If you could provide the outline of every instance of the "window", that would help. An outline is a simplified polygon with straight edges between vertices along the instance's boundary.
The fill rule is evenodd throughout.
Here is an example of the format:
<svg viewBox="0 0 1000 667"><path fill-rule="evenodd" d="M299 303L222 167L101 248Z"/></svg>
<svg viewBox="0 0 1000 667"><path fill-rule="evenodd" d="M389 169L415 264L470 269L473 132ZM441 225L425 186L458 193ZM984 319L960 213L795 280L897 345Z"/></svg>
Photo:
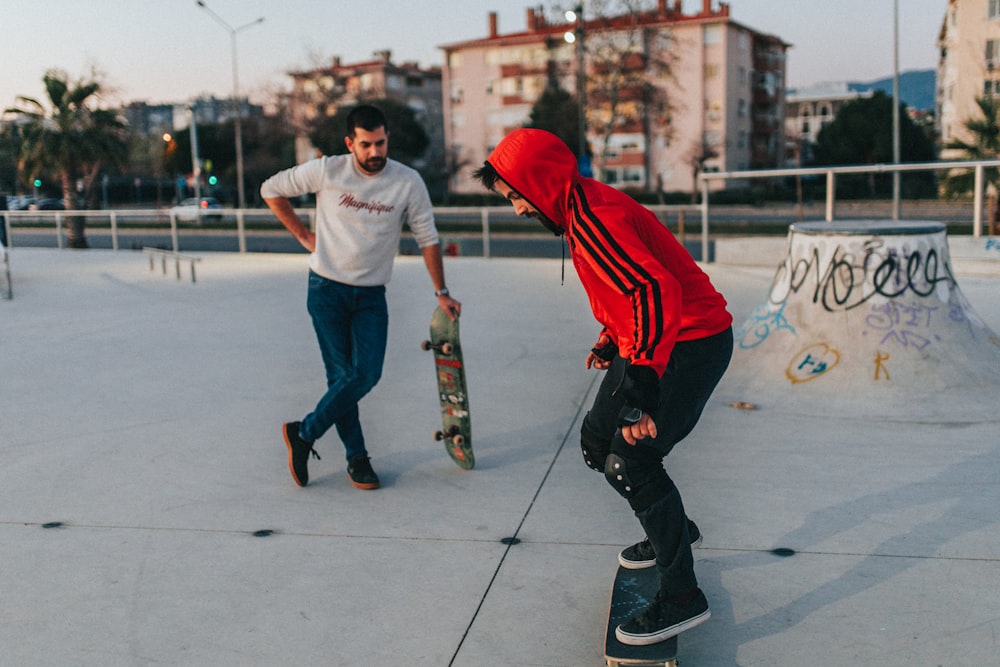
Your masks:
<svg viewBox="0 0 1000 667"><path fill-rule="evenodd" d="M644 181L645 171L643 167L626 167L623 171L623 182L628 183L638 183Z"/></svg>
<svg viewBox="0 0 1000 667"><path fill-rule="evenodd" d="M705 79L710 79L718 77L720 73L720 66L717 64L706 64L704 68L705 75Z"/></svg>
<svg viewBox="0 0 1000 667"><path fill-rule="evenodd" d="M986 40L986 52L985 57L987 70L991 70L1000 65L1000 40Z"/></svg>
<svg viewBox="0 0 1000 667"><path fill-rule="evenodd" d="M722 28L718 25L708 25L710 26L705 26L703 36L703 41L705 45L709 45L720 44L722 41Z"/></svg>
<svg viewBox="0 0 1000 667"><path fill-rule="evenodd" d="M988 19L993 20L1000 19L1000 0L989 0L988 5Z"/></svg>

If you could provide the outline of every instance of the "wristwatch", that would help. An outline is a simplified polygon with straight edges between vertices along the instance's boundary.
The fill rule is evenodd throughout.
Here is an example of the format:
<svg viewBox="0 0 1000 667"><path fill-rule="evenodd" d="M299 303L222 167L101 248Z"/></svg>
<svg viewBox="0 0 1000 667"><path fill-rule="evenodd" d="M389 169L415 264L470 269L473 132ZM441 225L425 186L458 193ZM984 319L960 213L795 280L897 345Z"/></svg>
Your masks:
<svg viewBox="0 0 1000 667"><path fill-rule="evenodd" d="M628 413L622 416L622 420L625 424L629 425L633 425L639 422L643 414L641 410L637 408L632 408Z"/></svg>
<svg viewBox="0 0 1000 667"><path fill-rule="evenodd" d="M443 287L439 290L436 290L434 294L435 294L436 297L443 296L447 296L451 295L447 287Z"/></svg>

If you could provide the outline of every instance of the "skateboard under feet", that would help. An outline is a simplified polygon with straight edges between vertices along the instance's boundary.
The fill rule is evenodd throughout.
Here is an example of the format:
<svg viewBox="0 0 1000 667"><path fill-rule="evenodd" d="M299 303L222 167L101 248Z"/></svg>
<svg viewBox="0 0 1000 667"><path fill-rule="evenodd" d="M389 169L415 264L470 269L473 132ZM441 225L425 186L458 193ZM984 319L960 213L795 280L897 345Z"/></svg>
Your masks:
<svg viewBox="0 0 1000 667"><path fill-rule="evenodd" d="M629 569L619 566L613 586L609 610L604 655L608 667L676 667L677 659L678 636L674 636L664 641L649 645L637 646L624 644L617 639L615 631L617 627L639 613L654 601L659 587L659 577L656 567L640 569Z"/></svg>

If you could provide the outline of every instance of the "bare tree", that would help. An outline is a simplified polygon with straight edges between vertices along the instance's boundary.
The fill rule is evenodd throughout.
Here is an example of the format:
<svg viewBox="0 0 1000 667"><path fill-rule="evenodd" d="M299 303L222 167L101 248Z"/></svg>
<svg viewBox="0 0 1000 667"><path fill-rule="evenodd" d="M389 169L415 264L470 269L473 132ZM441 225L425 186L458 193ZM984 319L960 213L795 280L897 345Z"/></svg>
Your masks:
<svg viewBox="0 0 1000 667"><path fill-rule="evenodd" d="M705 163L709 160L718 157L718 153L713 146L704 141L694 141L692 147L686 156L688 165L691 167L692 179L691 203L694 204L698 202L698 179L704 168Z"/></svg>
<svg viewBox="0 0 1000 667"><path fill-rule="evenodd" d="M600 139L595 151L595 173L602 174L612 147L612 137L617 133L638 133L644 136L646 160L646 190L652 189L656 181L652 174L649 146L658 135L668 141L672 138L671 119L673 105L666 92L666 83L671 80L673 63L676 59L671 42L671 34L658 3L651 0L596 0L587 6L593 13L585 22L585 49L587 61L587 122L590 133L598 135Z"/></svg>

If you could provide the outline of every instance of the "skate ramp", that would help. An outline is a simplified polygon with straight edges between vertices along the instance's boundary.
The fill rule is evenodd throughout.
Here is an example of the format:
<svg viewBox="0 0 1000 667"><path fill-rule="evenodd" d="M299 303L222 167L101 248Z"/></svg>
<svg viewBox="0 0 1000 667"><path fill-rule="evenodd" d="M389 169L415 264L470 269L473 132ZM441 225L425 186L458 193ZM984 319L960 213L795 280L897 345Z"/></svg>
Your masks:
<svg viewBox="0 0 1000 667"><path fill-rule="evenodd" d="M786 257L777 269L766 298L737 329L733 364L720 390L734 402L781 407L808 414L863 416L969 422L990 418L1000 392L1000 338L984 322L964 296L952 268L944 224L933 222L850 221L801 223L790 227Z"/></svg>

